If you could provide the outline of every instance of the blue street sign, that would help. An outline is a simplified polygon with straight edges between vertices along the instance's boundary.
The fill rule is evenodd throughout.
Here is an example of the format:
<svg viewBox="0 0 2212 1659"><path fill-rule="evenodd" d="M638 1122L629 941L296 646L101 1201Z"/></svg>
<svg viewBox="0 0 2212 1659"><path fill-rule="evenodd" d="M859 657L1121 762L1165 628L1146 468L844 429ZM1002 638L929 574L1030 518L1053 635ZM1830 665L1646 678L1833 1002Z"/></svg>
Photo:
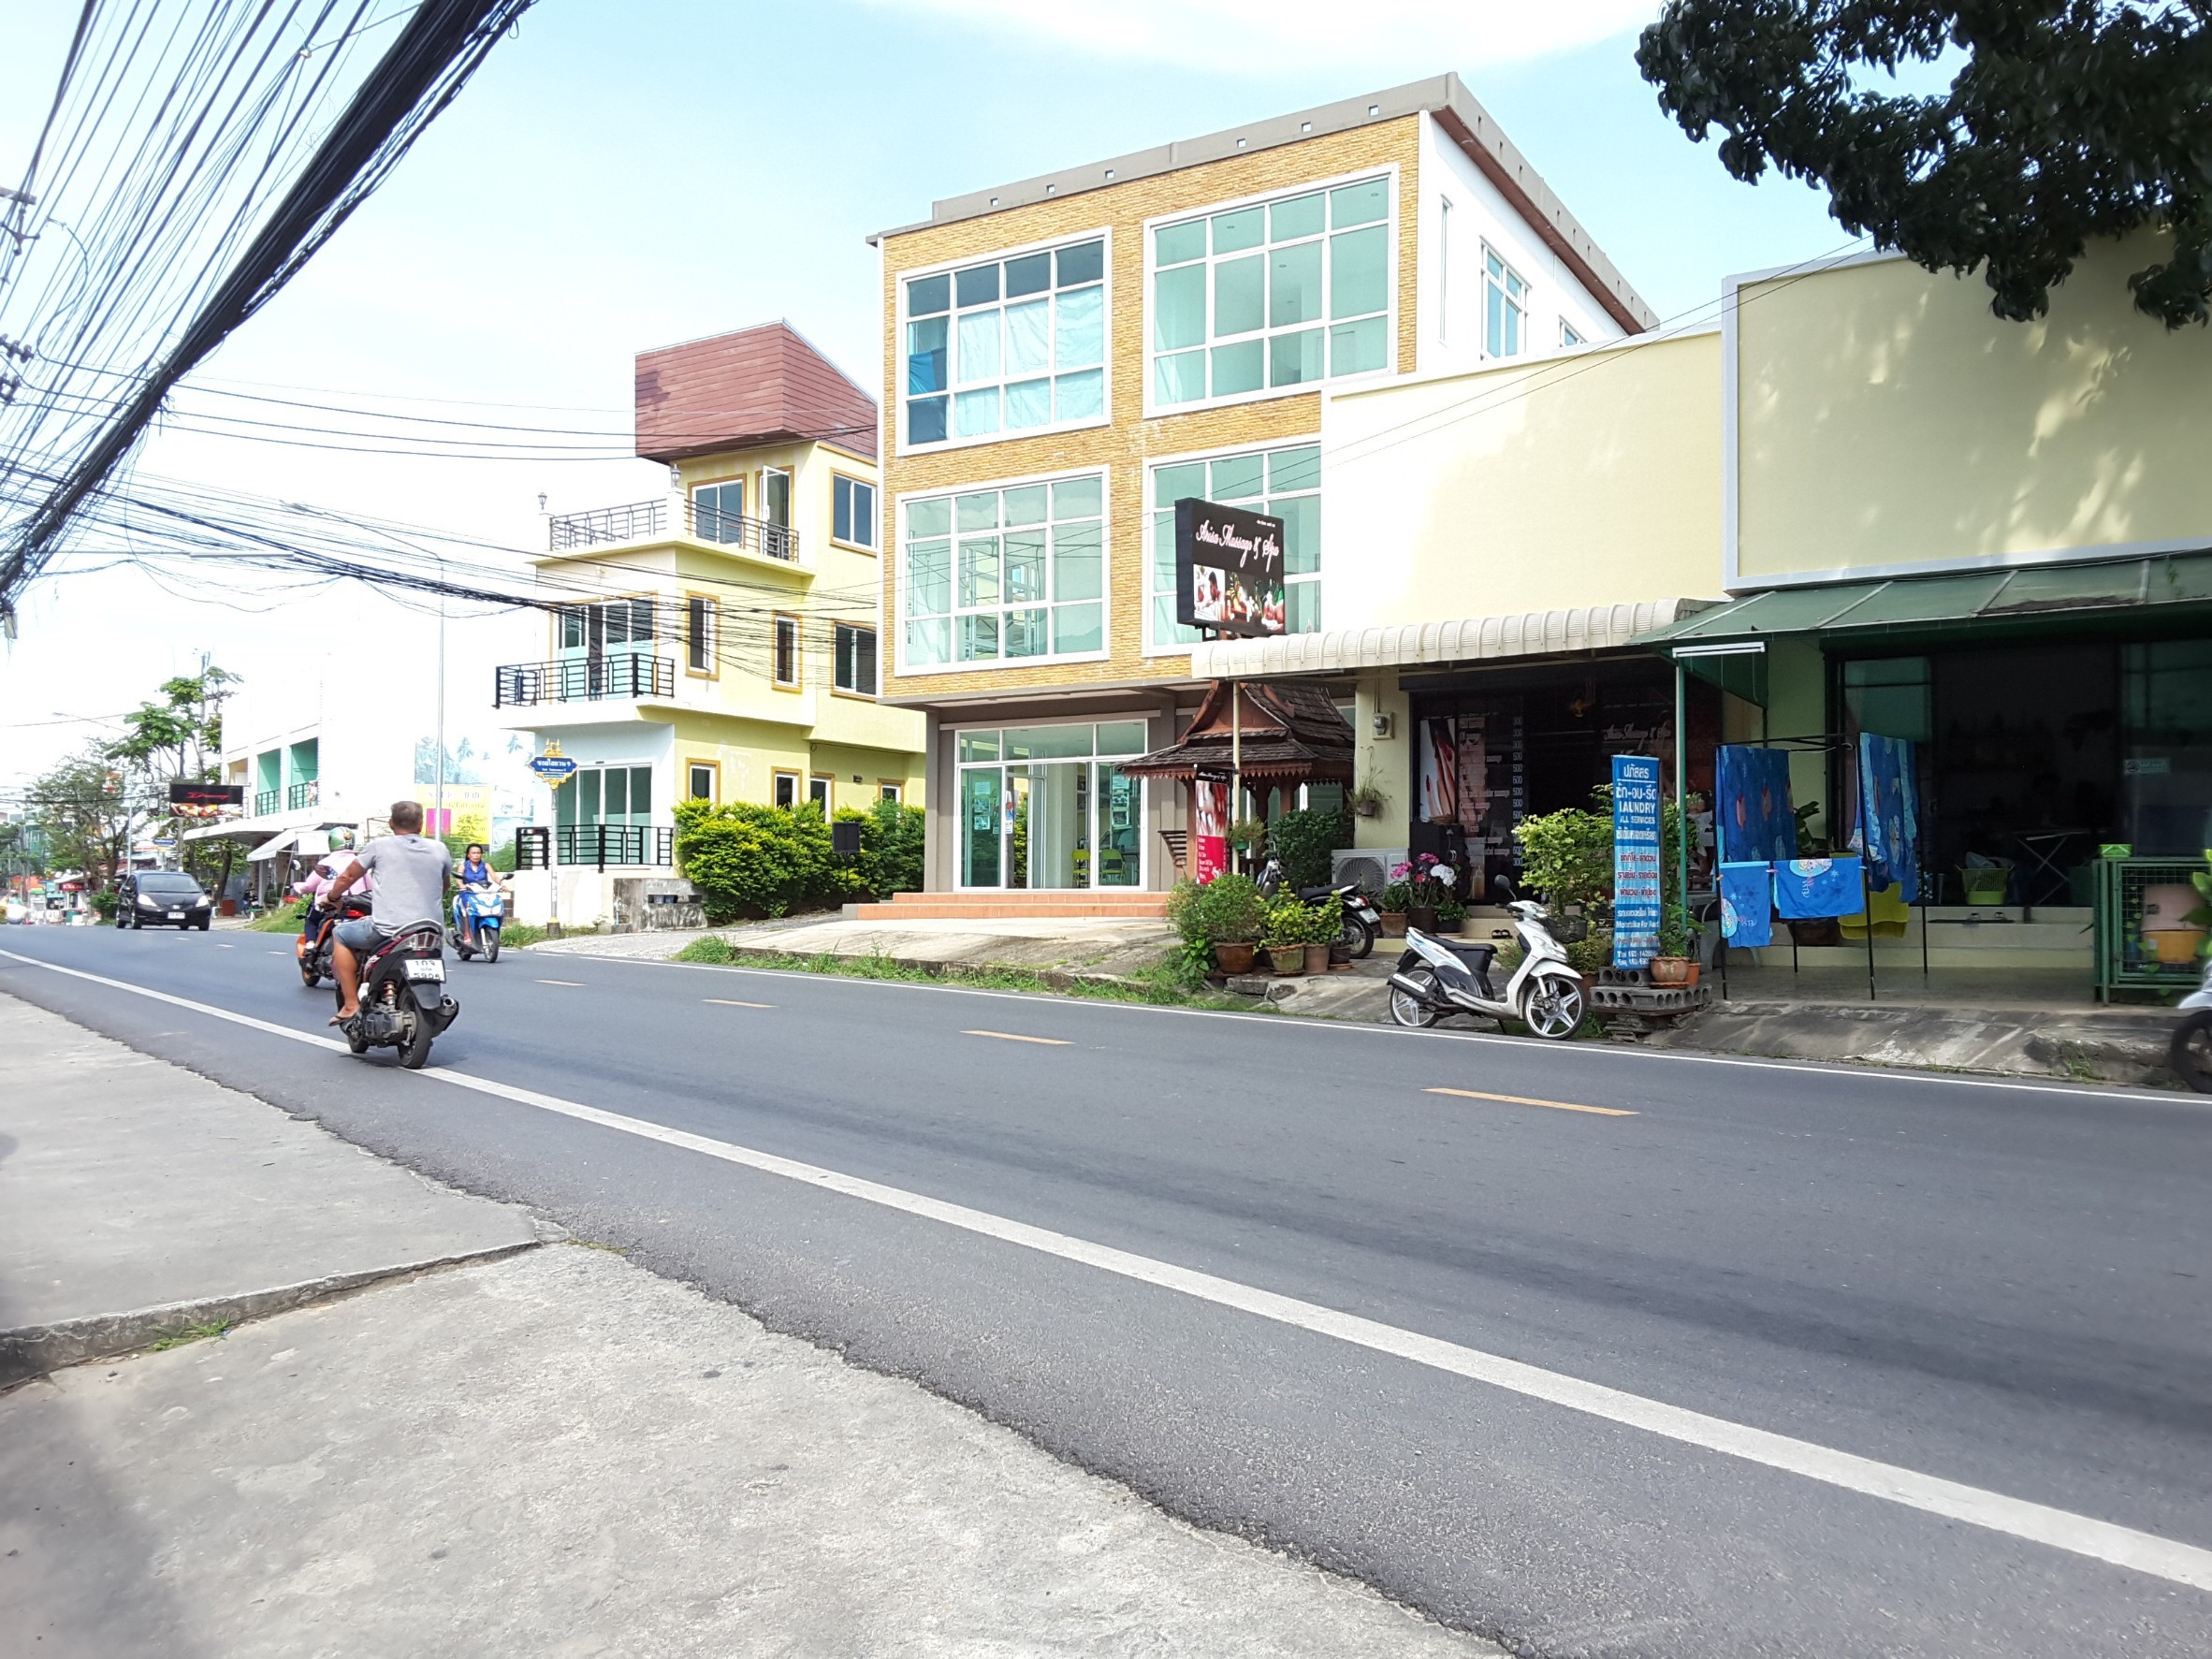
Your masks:
<svg viewBox="0 0 2212 1659"><path fill-rule="evenodd" d="M542 779L555 786L566 781L577 769L577 764L574 759L559 756L541 755L531 759L529 764L531 770Z"/></svg>

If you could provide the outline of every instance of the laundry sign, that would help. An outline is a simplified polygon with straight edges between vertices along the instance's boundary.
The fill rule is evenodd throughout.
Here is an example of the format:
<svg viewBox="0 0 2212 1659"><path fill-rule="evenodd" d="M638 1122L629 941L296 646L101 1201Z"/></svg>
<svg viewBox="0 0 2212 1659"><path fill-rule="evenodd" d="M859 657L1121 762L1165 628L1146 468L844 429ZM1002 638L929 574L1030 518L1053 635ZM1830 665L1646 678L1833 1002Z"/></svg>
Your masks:
<svg viewBox="0 0 2212 1659"><path fill-rule="evenodd" d="M1285 527L1282 518L1186 497L1175 503L1176 543L1176 619L1181 624L1230 635L1261 637L1284 634L1287 627L1285 587Z"/></svg>
<svg viewBox="0 0 2212 1659"><path fill-rule="evenodd" d="M1633 970L1646 967L1657 951L1662 911L1661 792L1660 761L1649 756L1617 755L1612 758L1614 892L1613 967Z"/></svg>

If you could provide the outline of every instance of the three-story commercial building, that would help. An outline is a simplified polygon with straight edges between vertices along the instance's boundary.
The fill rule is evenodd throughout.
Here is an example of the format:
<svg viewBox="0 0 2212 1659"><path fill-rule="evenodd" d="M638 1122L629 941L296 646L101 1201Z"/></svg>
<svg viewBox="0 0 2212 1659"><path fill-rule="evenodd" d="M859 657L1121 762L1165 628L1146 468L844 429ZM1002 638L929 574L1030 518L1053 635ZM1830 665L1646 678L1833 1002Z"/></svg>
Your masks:
<svg viewBox="0 0 2212 1659"><path fill-rule="evenodd" d="M1367 576L1331 512L1322 464L1324 391L1573 351L1645 330L1652 313L1455 76L1445 77L939 202L928 220L879 236L885 286L883 695L927 720L931 890L1165 888L1176 878L1168 833L1185 829L1179 792L1128 777L1118 763L1177 738L1204 692L1172 595L1174 502L1188 497L1256 508L1285 521L1288 630L1317 633Z"/></svg>
<svg viewBox="0 0 2212 1659"><path fill-rule="evenodd" d="M874 400L784 322L640 354L636 372L636 453L669 467L667 493L643 502L551 517L537 582L549 600L546 657L498 668L494 699L506 723L578 764L575 776L552 793L546 819L518 837L518 910L529 920L551 907L546 865L562 869L561 921L580 924L613 916L618 880L670 876L676 803L694 799L837 808L923 798L921 717L880 701L877 411Z"/></svg>

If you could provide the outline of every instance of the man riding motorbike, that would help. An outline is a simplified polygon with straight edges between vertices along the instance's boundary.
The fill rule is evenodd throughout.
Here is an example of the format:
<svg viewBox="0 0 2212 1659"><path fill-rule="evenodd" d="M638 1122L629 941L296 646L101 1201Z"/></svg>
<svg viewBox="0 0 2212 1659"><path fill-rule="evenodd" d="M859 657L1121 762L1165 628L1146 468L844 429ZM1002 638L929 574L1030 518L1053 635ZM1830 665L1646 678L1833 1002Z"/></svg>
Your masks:
<svg viewBox="0 0 2212 1659"><path fill-rule="evenodd" d="M450 852L444 843L422 837L423 808L415 801L399 801L390 808L391 835L371 840L360 850L354 866L332 881L323 894L323 904L334 911L344 892L366 875L374 877L371 916L340 924L334 933L333 964L340 992L340 1009L329 1024L341 1026L357 1016L360 962L383 942L412 924L439 926L454 868Z"/></svg>
<svg viewBox="0 0 2212 1659"><path fill-rule="evenodd" d="M472 842L465 850L463 862L455 873L455 880L460 891L454 895L451 910L458 941L460 946L472 951L481 948L474 923L462 895L472 890L491 894L503 889L504 884L499 873L488 866L485 846Z"/></svg>

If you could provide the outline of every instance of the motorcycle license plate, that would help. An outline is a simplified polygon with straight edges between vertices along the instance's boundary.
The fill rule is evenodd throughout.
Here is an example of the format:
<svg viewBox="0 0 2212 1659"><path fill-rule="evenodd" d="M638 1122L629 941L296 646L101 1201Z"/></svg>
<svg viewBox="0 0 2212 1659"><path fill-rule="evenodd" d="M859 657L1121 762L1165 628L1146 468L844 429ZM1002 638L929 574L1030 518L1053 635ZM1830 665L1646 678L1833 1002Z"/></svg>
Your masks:
<svg viewBox="0 0 2212 1659"><path fill-rule="evenodd" d="M425 959L408 959L403 963L405 975L410 981L442 981L445 978L444 966L442 960Z"/></svg>
<svg viewBox="0 0 2212 1659"><path fill-rule="evenodd" d="M183 921L185 912L180 910L172 910L167 913L167 919L171 921Z"/></svg>

